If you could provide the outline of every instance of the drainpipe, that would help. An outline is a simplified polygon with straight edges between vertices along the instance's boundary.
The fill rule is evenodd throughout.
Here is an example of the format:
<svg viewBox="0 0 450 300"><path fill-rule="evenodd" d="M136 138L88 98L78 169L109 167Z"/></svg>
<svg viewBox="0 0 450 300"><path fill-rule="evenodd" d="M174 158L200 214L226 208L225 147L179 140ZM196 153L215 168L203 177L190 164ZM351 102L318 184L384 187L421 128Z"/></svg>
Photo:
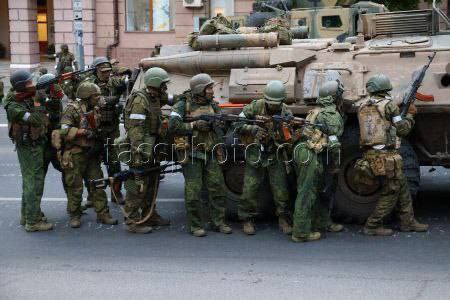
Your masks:
<svg viewBox="0 0 450 300"><path fill-rule="evenodd" d="M118 46L120 42L119 25L119 15L118 4L118 0L113 0L114 23L114 42L111 44L107 46L106 55L108 59L112 59L111 58L112 49Z"/></svg>

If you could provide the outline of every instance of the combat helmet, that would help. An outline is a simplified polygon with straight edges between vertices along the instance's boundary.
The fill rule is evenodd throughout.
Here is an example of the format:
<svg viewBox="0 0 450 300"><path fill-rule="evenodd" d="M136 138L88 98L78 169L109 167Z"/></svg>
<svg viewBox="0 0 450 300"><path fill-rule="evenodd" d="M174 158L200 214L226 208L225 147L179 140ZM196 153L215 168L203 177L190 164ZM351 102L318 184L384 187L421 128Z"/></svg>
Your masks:
<svg viewBox="0 0 450 300"><path fill-rule="evenodd" d="M322 85L319 89L319 97L324 97L331 96L336 99L341 97L344 91L344 87L341 82L337 80L332 80L334 81L328 81L323 84Z"/></svg>
<svg viewBox="0 0 450 300"><path fill-rule="evenodd" d="M25 70L18 70L13 73L10 78L10 82L15 91L22 92L25 90L25 86L27 81L32 80L32 74L29 72Z"/></svg>
<svg viewBox="0 0 450 300"><path fill-rule="evenodd" d="M169 75L168 74L164 69L157 67L153 67L149 69L144 73L144 83L146 87L150 87L154 88L159 89L163 83L166 83L170 81Z"/></svg>
<svg viewBox="0 0 450 300"><path fill-rule="evenodd" d="M55 75L48 73L46 74L45 74L39 77L38 81L37 79L37 84L43 86L41 85L46 85L47 83L55 78Z"/></svg>
<svg viewBox="0 0 450 300"><path fill-rule="evenodd" d="M273 80L268 82L265 88L264 92L264 96L266 103L271 104L278 105L282 103L286 98L287 95L285 86L282 81L277 80Z"/></svg>
<svg viewBox="0 0 450 300"><path fill-rule="evenodd" d="M80 99L88 99L92 96L95 95L99 95L101 94L101 90L100 89L96 84L89 82L84 82L80 84L76 92L76 97Z"/></svg>
<svg viewBox="0 0 450 300"><path fill-rule="evenodd" d="M112 68L110 61L105 57L96 57L93 61L92 66L96 68L102 66L102 70L105 71L108 69L111 70ZM105 65L104 67L101 65Z"/></svg>
<svg viewBox="0 0 450 300"><path fill-rule="evenodd" d="M371 77L370 77L366 84L366 88L369 93L375 93L391 91L392 90L392 86L389 77L383 74L377 74Z"/></svg>
<svg viewBox="0 0 450 300"><path fill-rule="evenodd" d="M196 75L191 78L190 83L190 88L193 95L198 95L203 96L204 90L205 92L206 87L215 83L211 76L205 73L201 73Z"/></svg>

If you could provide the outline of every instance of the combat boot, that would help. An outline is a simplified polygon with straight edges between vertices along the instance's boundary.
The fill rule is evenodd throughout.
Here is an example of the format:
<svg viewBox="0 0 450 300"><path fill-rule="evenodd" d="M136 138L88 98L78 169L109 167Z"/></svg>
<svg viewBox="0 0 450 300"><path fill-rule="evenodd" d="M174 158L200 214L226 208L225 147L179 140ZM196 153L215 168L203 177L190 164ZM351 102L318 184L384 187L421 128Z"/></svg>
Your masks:
<svg viewBox="0 0 450 300"><path fill-rule="evenodd" d="M230 234L232 233L232 229L229 225L225 224L220 224L220 225L215 227L214 230L224 234Z"/></svg>
<svg viewBox="0 0 450 300"><path fill-rule="evenodd" d="M284 216L280 216L278 220L279 225L279 229L285 234L288 235L292 234L292 226L290 223L288 218Z"/></svg>
<svg viewBox="0 0 450 300"><path fill-rule="evenodd" d="M71 228L80 228L81 226L81 220L80 216L75 216L71 217L69 224Z"/></svg>
<svg viewBox="0 0 450 300"><path fill-rule="evenodd" d="M428 231L429 225L427 224L422 224L418 222L418 221L414 219L410 224L404 225L400 225L400 230L403 232L412 232L410 231L417 232L424 232Z"/></svg>
<svg viewBox="0 0 450 300"><path fill-rule="evenodd" d="M192 231L191 230L191 234L196 237L203 237L207 235L206 231L202 228L198 228L200 229L196 229Z"/></svg>
<svg viewBox="0 0 450 300"><path fill-rule="evenodd" d="M152 232L152 227L144 225L129 224L128 226L127 224L127 228L129 232L141 234L147 234Z"/></svg>
<svg viewBox="0 0 450 300"><path fill-rule="evenodd" d="M155 209L152 215L144 224L152 226L166 226L170 225L170 220L168 219L166 219L159 215L157 211Z"/></svg>
<svg viewBox="0 0 450 300"><path fill-rule="evenodd" d="M117 225L119 221L113 218L112 217L109 212L105 212L107 213L103 213L97 214L97 223L100 223L108 225Z"/></svg>
<svg viewBox="0 0 450 300"><path fill-rule="evenodd" d="M340 232L344 230L344 226L342 224L332 223L327 227L327 231L329 232L333 232L335 233Z"/></svg>
<svg viewBox="0 0 450 300"><path fill-rule="evenodd" d="M291 236L291 240L294 242L300 243L305 242L315 241L320 239L321 237L321 233L319 232L312 232L305 236L301 237L297 237L293 235Z"/></svg>
<svg viewBox="0 0 450 300"><path fill-rule="evenodd" d="M48 219L47 218L43 212L41 212L41 221L43 222L47 222ZM26 222L26 221L24 216L21 216L20 223L21 226L25 226Z"/></svg>
<svg viewBox="0 0 450 300"><path fill-rule="evenodd" d="M388 228L381 227L373 228L364 227L363 232L365 235L376 236L389 236L393 235L393 230Z"/></svg>
<svg viewBox="0 0 450 300"><path fill-rule="evenodd" d="M243 230L244 233L248 235L254 235L256 232L254 224L251 220L250 220L243 222L242 226Z"/></svg>
<svg viewBox="0 0 450 300"><path fill-rule="evenodd" d="M44 222L43 221L39 221L38 223L30 225L29 223L25 224L25 230L28 232L44 231L48 231L53 229L53 224Z"/></svg>

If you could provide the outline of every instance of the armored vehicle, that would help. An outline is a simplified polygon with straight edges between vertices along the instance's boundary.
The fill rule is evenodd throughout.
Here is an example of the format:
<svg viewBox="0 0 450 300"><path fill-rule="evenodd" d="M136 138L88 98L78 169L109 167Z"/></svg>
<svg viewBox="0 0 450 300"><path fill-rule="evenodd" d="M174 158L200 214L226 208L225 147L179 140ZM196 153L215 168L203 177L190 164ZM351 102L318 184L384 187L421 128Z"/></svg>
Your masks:
<svg viewBox="0 0 450 300"><path fill-rule="evenodd" d="M170 93L178 94L187 89L190 77L202 72L211 74L216 82L215 90L217 99L227 113L239 113L243 105L262 96L263 89L267 81L277 79L283 81L287 88L289 105L296 116L306 116L318 95L318 89L324 81L338 79L345 84L344 98L347 115L346 128L343 140L343 150L334 207L336 214L358 221L363 221L373 209L380 186L376 184L363 189L353 182L353 168L355 160L360 157L358 122L355 113L359 102L367 96L366 82L373 74L384 73L391 78L394 88L392 95L395 100L400 102L415 73L428 61L427 57L436 51L436 56L427 72L418 97L429 102L416 101L418 109L414 131L403 141L401 150L404 158L404 166L413 195L417 194L420 178L420 165L435 165L450 167L449 139L450 127L450 49L449 20L444 12L434 4L433 9L420 11L369 13L360 15L357 35L339 43L334 38L296 40L292 45L271 47L264 38L259 46L256 38L252 37L252 47L239 48L239 44L224 43L229 49L221 49L220 36L212 37L218 41L206 50L194 51L185 45L167 46L162 47L160 56L141 59L140 70L157 66L167 70L171 75ZM224 172L229 198L236 202L241 192L244 170L243 161L224 165ZM143 86L142 73L136 79L135 88Z"/></svg>

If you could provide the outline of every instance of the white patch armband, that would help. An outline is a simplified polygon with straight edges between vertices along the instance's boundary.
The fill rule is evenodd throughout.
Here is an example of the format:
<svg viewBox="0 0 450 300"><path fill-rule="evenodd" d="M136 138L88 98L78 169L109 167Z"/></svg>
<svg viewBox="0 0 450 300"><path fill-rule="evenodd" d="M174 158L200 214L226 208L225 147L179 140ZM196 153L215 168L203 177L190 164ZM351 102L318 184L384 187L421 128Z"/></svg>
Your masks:
<svg viewBox="0 0 450 300"><path fill-rule="evenodd" d="M61 129L69 129L70 126L66 124L62 124L61 127Z"/></svg>
<svg viewBox="0 0 450 300"><path fill-rule="evenodd" d="M31 114L28 112L26 112L23 117L23 121L27 121L29 118Z"/></svg>
<svg viewBox="0 0 450 300"><path fill-rule="evenodd" d="M174 111L172 111L170 115L172 117L176 117L182 119L181 115Z"/></svg>
<svg viewBox="0 0 450 300"><path fill-rule="evenodd" d="M338 139L336 135L332 135L330 136L329 137L329 141L332 142L338 142Z"/></svg>
<svg viewBox="0 0 450 300"><path fill-rule="evenodd" d="M130 119L135 120L145 120L146 118L146 116L142 114L130 114Z"/></svg>
<svg viewBox="0 0 450 300"><path fill-rule="evenodd" d="M239 115L239 117L246 118L245 114L243 113L245 112L241 112Z"/></svg>
<svg viewBox="0 0 450 300"><path fill-rule="evenodd" d="M395 123L402 121L402 117L399 115L394 117L393 118L392 120L394 124Z"/></svg>

